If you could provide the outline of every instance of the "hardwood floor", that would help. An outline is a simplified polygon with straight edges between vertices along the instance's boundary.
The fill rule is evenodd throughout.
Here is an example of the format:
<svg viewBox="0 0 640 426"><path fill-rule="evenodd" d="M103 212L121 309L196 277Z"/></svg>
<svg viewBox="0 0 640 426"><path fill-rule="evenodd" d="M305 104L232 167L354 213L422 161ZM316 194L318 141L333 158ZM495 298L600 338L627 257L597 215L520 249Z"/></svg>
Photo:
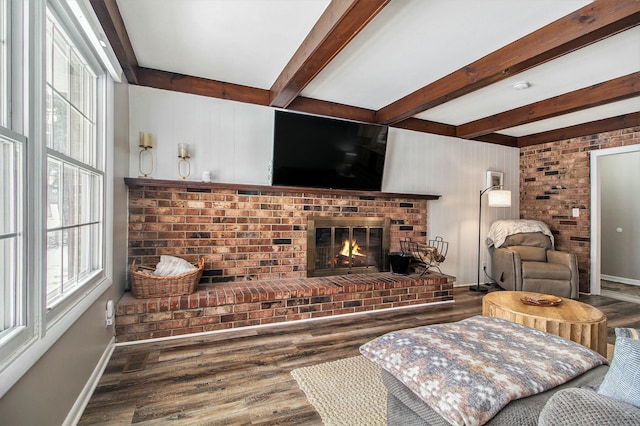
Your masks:
<svg viewBox="0 0 640 426"><path fill-rule="evenodd" d="M332 318L311 322L289 324L250 330L241 330L190 338L117 347L80 421L79 425L102 424L162 424L171 422L183 425L319 425L321 420L289 372L296 368L358 355L359 346L376 337L394 330L423 325L456 321L481 313L481 295L465 288L454 289L455 303L389 312L379 312L343 318ZM613 327L640 327L640 311L637 304L596 296L584 296L579 299L600 309L608 316L608 341L614 343ZM148 354L145 369L124 374L123 369L130 357L144 358Z"/></svg>
<svg viewBox="0 0 640 426"><path fill-rule="evenodd" d="M640 286L636 285L624 284L622 283L604 280L601 280L601 291L602 295L611 298L633 302L640 303Z"/></svg>

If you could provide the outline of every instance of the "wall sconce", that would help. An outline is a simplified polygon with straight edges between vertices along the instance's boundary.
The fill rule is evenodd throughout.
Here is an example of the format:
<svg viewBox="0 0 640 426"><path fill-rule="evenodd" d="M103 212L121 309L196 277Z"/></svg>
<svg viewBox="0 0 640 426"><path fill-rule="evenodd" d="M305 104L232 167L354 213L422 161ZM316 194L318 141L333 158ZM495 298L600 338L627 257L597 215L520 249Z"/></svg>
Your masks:
<svg viewBox="0 0 640 426"><path fill-rule="evenodd" d="M151 174L152 174L154 166L153 156L150 150L153 148L152 134L144 132L139 132L139 147L141 148L139 152L139 171L140 175L139 178L152 178ZM149 167L148 172L143 167L143 156L148 158Z"/></svg>
<svg viewBox="0 0 640 426"><path fill-rule="evenodd" d="M189 145L185 143L180 143L178 146L178 159L179 157L178 166L178 173L181 179L185 180L189 177L190 173L189 150ZM187 169L183 172L183 169Z"/></svg>

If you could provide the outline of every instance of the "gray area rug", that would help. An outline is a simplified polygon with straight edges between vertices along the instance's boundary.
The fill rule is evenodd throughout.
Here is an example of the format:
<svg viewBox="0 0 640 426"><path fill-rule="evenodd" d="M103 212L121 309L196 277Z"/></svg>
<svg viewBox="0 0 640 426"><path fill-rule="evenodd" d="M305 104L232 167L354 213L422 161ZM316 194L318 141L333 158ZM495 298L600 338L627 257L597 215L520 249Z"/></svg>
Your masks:
<svg viewBox="0 0 640 426"><path fill-rule="evenodd" d="M382 381L380 367L363 356L359 355L355 357L294 369L291 374L321 417L326 426L340 425L386 425L386 389Z"/></svg>

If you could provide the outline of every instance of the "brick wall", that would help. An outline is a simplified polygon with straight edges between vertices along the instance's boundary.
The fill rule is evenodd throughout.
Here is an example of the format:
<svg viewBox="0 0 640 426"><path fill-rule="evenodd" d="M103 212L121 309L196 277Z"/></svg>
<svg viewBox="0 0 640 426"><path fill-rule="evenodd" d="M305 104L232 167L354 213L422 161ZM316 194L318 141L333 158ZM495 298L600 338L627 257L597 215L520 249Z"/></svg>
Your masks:
<svg viewBox="0 0 640 426"><path fill-rule="evenodd" d="M543 221L549 225L554 235L557 249L577 253L580 273L580 291L588 292L590 287L590 151L640 143L640 126L616 131L521 148L520 153L520 217L524 219L537 219ZM571 208L580 208L580 215L577 219L571 216Z"/></svg>
<svg viewBox="0 0 640 426"><path fill-rule="evenodd" d="M135 259L138 264L155 265L163 254L178 256L196 263L199 257L205 257L205 268L201 283L228 281L257 280L306 277L306 216L362 216L387 217L391 218L390 251L400 251L399 242L404 236L426 243L427 229L427 200L418 197L354 195L336 192L291 192L266 189L248 190L223 185L181 182L128 179L129 195L129 265Z"/></svg>

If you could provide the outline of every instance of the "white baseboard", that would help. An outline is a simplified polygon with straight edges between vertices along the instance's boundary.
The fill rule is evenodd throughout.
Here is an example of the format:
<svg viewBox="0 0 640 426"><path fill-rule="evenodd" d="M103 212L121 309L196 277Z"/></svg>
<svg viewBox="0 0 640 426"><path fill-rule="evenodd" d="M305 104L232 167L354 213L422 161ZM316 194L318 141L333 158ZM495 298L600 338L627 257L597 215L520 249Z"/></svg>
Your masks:
<svg viewBox="0 0 640 426"><path fill-rule="evenodd" d="M601 274L601 280L603 280L615 282L624 284L640 286L640 280L633 279L621 277L612 276L603 274Z"/></svg>
<svg viewBox="0 0 640 426"><path fill-rule="evenodd" d="M107 365L115 348L115 337L112 337L108 345L102 355L91 376L85 385L82 391L62 424L66 426L76 425L79 421Z"/></svg>

